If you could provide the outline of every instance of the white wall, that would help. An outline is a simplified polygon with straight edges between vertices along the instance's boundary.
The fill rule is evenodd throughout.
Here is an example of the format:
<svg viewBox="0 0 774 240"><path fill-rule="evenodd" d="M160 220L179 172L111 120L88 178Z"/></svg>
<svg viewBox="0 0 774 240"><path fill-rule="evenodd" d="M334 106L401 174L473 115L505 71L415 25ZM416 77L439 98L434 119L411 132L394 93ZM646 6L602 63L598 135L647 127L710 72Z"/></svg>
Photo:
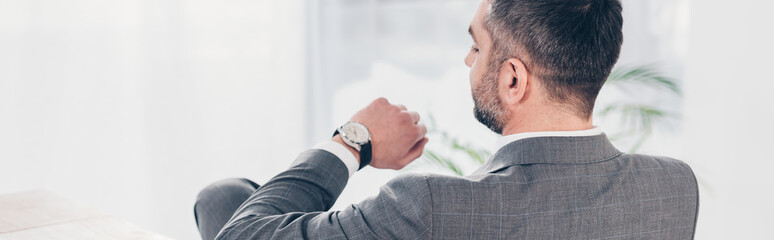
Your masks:
<svg viewBox="0 0 774 240"><path fill-rule="evenodd" d="M304 28L303 1L203 1L155 1L81 0L77 1L3 0L0 4L0 194L30 189L47 189L77 200L128 220L148 229L179 239L194 239L198 237L191 209L197 192L208 183L229 176L251 177L262 183L285 167L303 147L304 128Z"/></svg>
<svg viewBox="0 0 774 240"><path fill-rule="evenodd" d="M685 92L684 157L703 181L697 239L762 239L771 237L771 218L774 214L774 176L774 156L771 151L774 140L774 103L772 70L774 50L774 33L771 28L774 20L771 10L774 4L767 1L745 0L738 1L700 0L691 2L691 28Z"/></svg>

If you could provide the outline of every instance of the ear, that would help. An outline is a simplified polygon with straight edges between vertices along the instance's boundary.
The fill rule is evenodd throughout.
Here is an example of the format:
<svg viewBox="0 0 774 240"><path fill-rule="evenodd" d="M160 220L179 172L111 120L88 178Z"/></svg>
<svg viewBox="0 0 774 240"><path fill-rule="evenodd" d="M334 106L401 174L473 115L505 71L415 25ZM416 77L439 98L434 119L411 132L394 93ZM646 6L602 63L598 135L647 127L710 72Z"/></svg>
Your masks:
<svg viewBox="0 0 774 240"><path fill-rule="evenodd" d="M501 67L500 72L498 77L500 93L504 102L508 105L512 105L517 104L524 100L527 86L530 85L531 77L524 64L521 60L512 58L505 61Z"/></svg>

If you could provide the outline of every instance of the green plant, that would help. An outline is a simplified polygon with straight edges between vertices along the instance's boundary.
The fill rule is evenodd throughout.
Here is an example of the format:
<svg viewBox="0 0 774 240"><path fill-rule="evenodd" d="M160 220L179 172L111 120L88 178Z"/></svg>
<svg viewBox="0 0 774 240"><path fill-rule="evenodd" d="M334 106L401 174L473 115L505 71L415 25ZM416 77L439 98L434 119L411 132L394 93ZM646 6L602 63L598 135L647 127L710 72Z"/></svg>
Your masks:
<svg viewBox="0 0 774 240"><path fill-rule="evenodd" d="M432 114L428 114L428 120L426 124L428 129L428 135L435 141L440 141L443 149L438 149L426 148L420 160L415 163L434 166L447 171L454 175L463 176L468 172L463 162L459 161L460 158L453 157L462 155L462 161L466 161L476 167L482 165L491 156L491 152L485 149L474 146L468 143L464 143L452 136L447 132L438 128L435 119ZM418 164L411 164L410 167L416 167Z"/></svg>
<svg viewBox="0 0 774 240"><path fill-rule="evenodd" d="M619 118L621 131L609 135L611 141L633 140L634 142L627 152L635 153L651 136L655 127L666 124L667 121L680 118L678 114L670 112L656 105L647 103L627 101L613 101L609 104L597 108L596 116L600 118ZM431 114L427 123L428 129L428 134L436 141L440 140L441 144L437 148L427 147L420 160L415 164L409 165L409 169L424 165L429 165L441 168L452 174L462 176L473 170L465 165L471 165L477 168L485 162L493 154L483 148L461 141L444 130L438 128L435 120ZM625 92L634 89L648 89L659 93L663 92L681 97L681 90L675 81L656 70L653 66L645 65L644 66L622 67L613 70L605 83L605 87L614 87Z"/></svg>
<svg viewBox="0 0 774 240"><path fill-rule="evenodd" d="M679 114L668 111L657 105L642 102L621 100L599 107L596 113L597 117L604 118L617 117L620 121L621 131L610 134L610 139L615 142L629 138L635 140L627 152L635 153L651 136L655 127L665 127L670 120L675 120L679 119ZM658 93L672 94L679 97L681 96L681 91L676 82L672 79L663 75L652 66L647 65L645 66L623 67L614 69L606 81L605 86L617 88L624 92L645 88Z"/></svg>

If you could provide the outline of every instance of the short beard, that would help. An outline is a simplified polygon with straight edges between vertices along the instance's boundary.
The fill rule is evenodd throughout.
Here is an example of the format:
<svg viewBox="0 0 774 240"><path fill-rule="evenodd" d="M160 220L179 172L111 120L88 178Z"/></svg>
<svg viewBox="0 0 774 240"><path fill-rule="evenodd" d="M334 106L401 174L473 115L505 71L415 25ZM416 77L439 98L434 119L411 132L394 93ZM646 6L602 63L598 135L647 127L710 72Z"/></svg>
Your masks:
<svg viewBox="0 0 774 240"><path fill-rule="evenodd" d="M474 114L476 119L495 133L502 135L508 111L503 105L501 100L497 94L497 71L489 71L477 86L473 87L472 93L474 102Z"/></svg>

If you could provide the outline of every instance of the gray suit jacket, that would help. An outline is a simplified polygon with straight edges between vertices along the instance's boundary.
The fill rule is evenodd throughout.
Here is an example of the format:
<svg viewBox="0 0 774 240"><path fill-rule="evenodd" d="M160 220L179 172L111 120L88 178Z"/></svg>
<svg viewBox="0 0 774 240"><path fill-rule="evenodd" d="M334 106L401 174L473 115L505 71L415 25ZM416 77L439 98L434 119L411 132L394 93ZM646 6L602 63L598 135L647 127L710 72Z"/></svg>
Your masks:
<svg viewBox="0 0 774 240"><path fill-rule="evenodd" d="M348 182L348 171L344 164L332 154L321 150L311 150L301 154L290 169L280 174L262 186L241 206L219 234L218 239L508 239L692 239L695 227L698 208L698 190L696 180L689 166L678 160L662 157L624 154L615 149L604 135L585 137L541 137L518 140L503 147L475 173L466 177L458 177L422 174L409 174L398 177L382 187L378 195L339 211L328 211Z"/></svg>

